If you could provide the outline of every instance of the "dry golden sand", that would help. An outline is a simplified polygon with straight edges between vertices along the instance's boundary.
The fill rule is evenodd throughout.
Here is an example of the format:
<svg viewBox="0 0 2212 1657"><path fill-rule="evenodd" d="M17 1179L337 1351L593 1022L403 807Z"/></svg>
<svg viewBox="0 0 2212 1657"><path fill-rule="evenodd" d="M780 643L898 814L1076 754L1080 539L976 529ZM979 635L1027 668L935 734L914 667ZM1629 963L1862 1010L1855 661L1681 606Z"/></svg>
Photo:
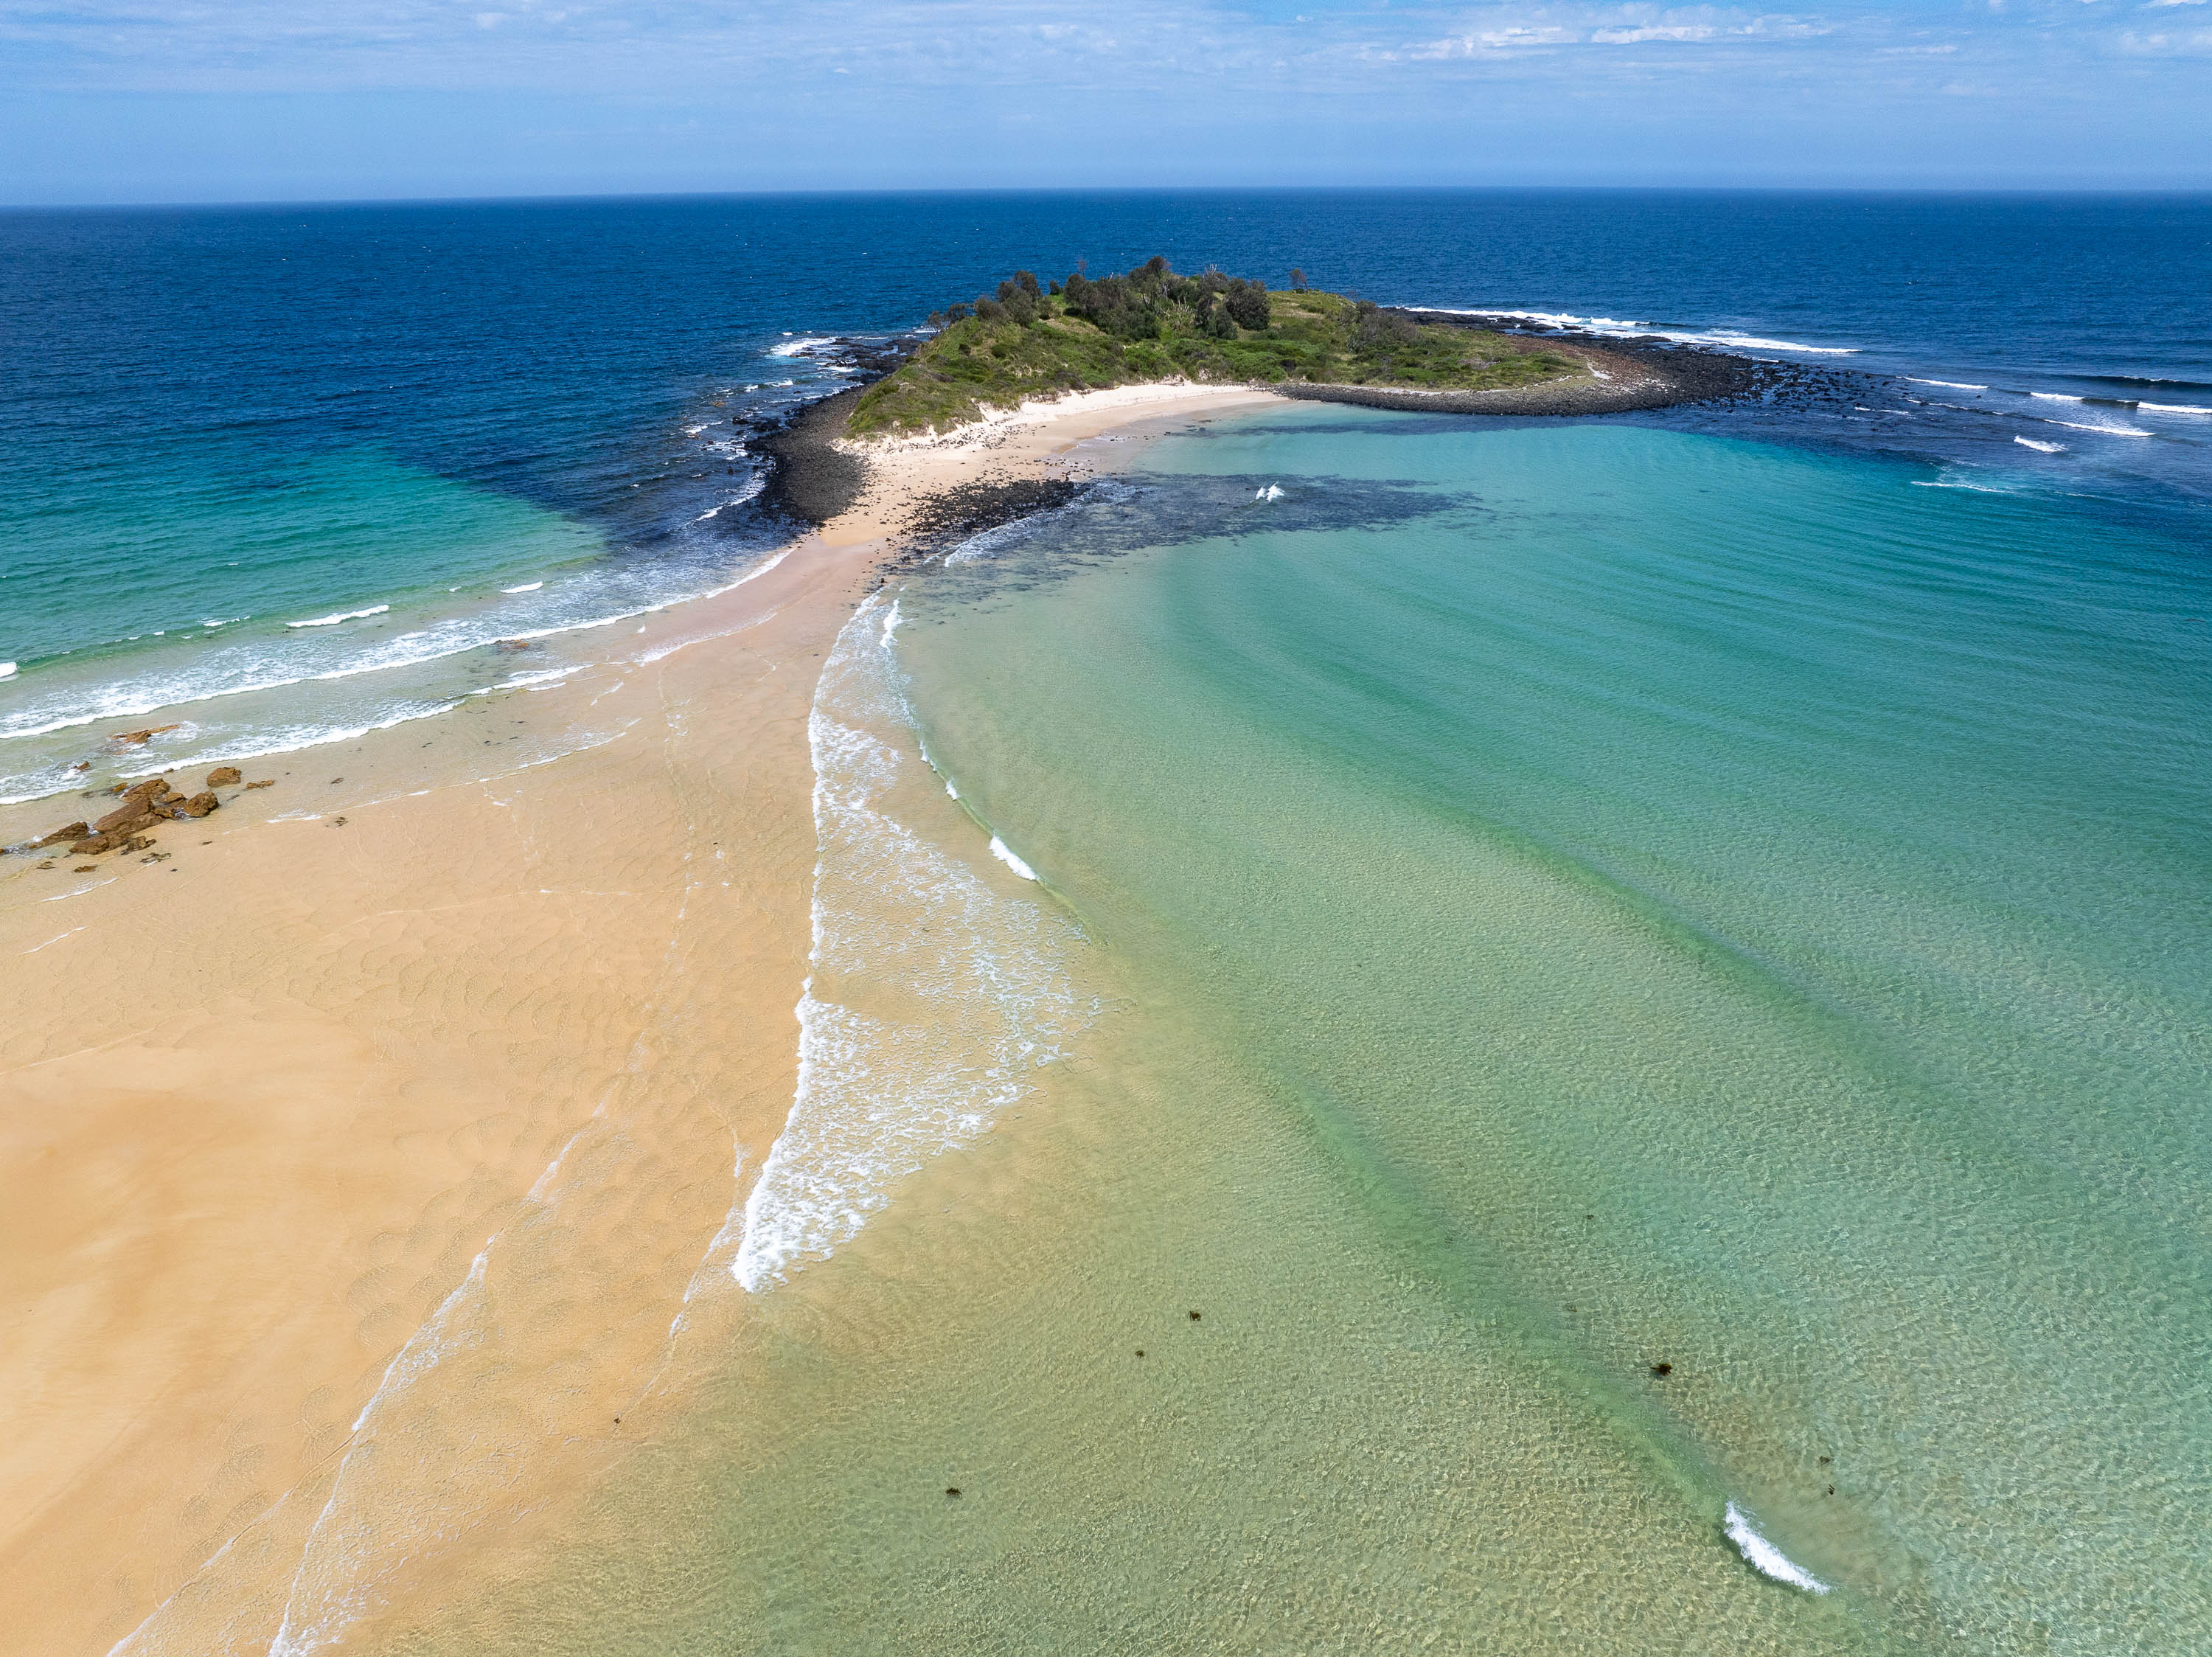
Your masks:
<svg viewBox="0 0 2212 1657"><path fill-rule="evenodd" d="M278 1636L370 1648L384 1607L465 1593L474 1553L527 1522L544 1524L682 1398L685 1368L744 1307L726 1271L732 1215L791 1104L814 850L806 718L819 661L914 502L970 476L1112 463L1130 451L1098 442L1263 403L1264 393L1177 387L1100 393L878 454L875 484L857 508L743 586L647 619L621 661L581 670L557 690L515 693L347 746L247 766L280 783L159 835L163 862L108 856L87 876L11 856L0 874L0 960L10 961L0 1049L0 1293L9 1333L0 1358L0 1651L40 1654L267 1652ZM0 841L42 832L75 801L0 814Z"/></svg>

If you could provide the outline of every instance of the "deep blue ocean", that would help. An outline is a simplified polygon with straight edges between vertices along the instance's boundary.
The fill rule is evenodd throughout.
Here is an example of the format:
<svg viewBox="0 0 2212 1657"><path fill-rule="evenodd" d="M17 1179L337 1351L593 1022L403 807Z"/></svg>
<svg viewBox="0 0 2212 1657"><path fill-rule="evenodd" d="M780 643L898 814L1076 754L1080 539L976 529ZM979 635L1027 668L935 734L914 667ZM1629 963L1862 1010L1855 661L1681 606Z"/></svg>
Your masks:
<svg viewBox="0 0 2212 1657"><path fill-rule="evenodd" d="M1784 407L1639 419L1916 458L1933 483L2095 497L2116 511L2191 512L2212 492L2212 198L1557 192L1234 192L591 200L0 214L0 482L9 526L1 555L0 795L17 800L66 787L85 725L177 723L175 762L269 752L433 713L465 689L451 670L502 635L549 635L708 589L782 533L744 507L758 479L732 422L837 384L803 342L827 332L892 334L1022 266L1049 275L1125 267L1154 253L1283 283L1294 265L1316 284L1402 304L1517 310L1721 342L1753 354L1858 374L1842 393Z"/></svg>

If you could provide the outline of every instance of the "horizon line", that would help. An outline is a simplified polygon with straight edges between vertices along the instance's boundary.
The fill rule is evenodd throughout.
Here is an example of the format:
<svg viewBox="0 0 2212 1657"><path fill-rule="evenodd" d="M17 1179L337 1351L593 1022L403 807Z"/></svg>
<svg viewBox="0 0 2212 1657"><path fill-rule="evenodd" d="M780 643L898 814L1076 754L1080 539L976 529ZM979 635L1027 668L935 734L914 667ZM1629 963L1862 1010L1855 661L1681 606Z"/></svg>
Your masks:
<svg viewBox="0 0 2212 1657"><path fill-rule="evenodd" d="M1548 193L1953 198L2212 198L2212 183L2185 185L1913 184L1583 183L1442 184L1435 183L988 186L860 186L749 189L569 191L483 193L246 197L115 201L0 202L0 214L75 213L605 204L622 202L690 202L1061 196L1181 196L1243 194L1462 194Z"/></svg>

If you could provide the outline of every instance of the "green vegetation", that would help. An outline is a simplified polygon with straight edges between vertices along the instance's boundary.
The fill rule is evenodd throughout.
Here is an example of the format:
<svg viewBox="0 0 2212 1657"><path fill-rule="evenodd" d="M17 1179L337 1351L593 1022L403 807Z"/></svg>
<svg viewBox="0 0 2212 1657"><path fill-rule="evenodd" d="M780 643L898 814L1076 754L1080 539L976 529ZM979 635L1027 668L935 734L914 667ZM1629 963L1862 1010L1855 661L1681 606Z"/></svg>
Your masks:
<svg viewBox="0 0 2212 1657"><path fill-rule="evenodd" d="M939 332L908 362L862 393L848 425L854 436L908 435L950 429L1033 397L1170 379L1232 384L1297 381L1437 390L1492 390L1587 375L1580 361L1494 333L1416 323L1410 316L1340 295L1307 289L1296 271L1291 289L1276 290L1210 269L1197 276L1179 275L1158 257L1127 273L1091 281L1079 273L1044 290L1031 272L1021 271L974 302L932 315Z"/></svg>

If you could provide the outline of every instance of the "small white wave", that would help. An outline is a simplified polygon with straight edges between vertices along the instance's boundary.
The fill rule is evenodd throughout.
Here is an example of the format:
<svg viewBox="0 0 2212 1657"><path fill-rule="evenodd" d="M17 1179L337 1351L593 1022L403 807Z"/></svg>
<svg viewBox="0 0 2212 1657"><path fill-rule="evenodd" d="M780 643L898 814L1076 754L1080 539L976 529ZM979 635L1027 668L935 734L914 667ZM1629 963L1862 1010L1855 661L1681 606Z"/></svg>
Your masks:
<svg viewBox="0 0 2212 1657"><path fill-rule="evenodd" d="M536 591L543 588L544 584L544 580L500 589L503 594L515 594Z"/></svg>
<svg viewBox="0 0 2212 1657"><path fill-rule="evenodd" d="M2015 435L2014 442L2040 453L2048 454L2057 454L2064 451L2066 446L2063 444L2046 442Z"/></svg>
<svg viewBox="0 0 2212 1657"><path fill-rule="evenodd" d="M2029 395L2035 399L2075 403L2082 403L2087 399L2082 396L2072 394L2031 392Z"/></svg>
<svg viewBox="0 0 2212 1657"><path fill-rule="evenodd" d="M1718 328L1693 331L1662 329L1647 322L1513 309L1425 307L1445 314L1494 315L1615 338L1662 339L1679 343L1723 345L1744 350L1763 350L1818 355L1859 355L1860 348L1813 345Z"/></svg>
<svg viewBox="0 0 2212 1657"><path fill-rule="evenodd" d="M1255 492L1255 500L1258 502L1267 502L1281 498L1285 493L1279 485L1271 484Z"/></svg>
<svg viewBox="0 0 2212 1657"><path fill-rule="evenodd" d="M1709 343L1729 345L1748 350L1774 350L1802 354L1831 355L1859 355L1860 347L1826 347L1716 330L1689 336L1669 334L1662 337L1686 340L1691 343Z"/></svg>
<svg viewBox="0 0 2212 1657"><path fill-rule="evenodd" d="M430 629L384 639L373 656L318 673L263 674L249 670L230 684L194 683L189 676L175 675L105 686L98 706L40 720L37 711L20 725L0 722L0 740L28 739L107 720L137 717L233 697L313 683L330 683L429 663L483 648L498 639L533 640L603 628L702 599L717 597L777 567L787 554L787 547L743 570L726 582L696 592L680 592L663 600L601 615L532 629L493 631L495 618L489 616L452 619ZM412 650L392 648L408 639L428 638L428 645Z"/></svg>
<svg viewBox="0 0 2212 1657"><path fill-rule="evenodd" d="M321 627L337 624L349 620L369 617L386 612L390 607L387 603L346 612L337 612L319 618L291 621L285 624L289 628Z"/></svg>
<svg viewBox="0 0 2212 1657"><path fill-rule="evenodd" d="M2199 417L2212 417L2212 407L2191 405L2174 405L2140 401L2136 406L2141 411Z"/></svg>
<svg viewBox="0 0 2212 1657"><path fill-rule="evenodd" d="M814 348L836 344L835 337L807 337L793 339L770 349L767 356L788 358L803 356Z"/></svg>
<svg viewBox="0 0 2212 1657"><path fill-rule="evenodd" d="M1726 1505L1725 1533L1738 1548L1747 1563L1765 1576L1815 1594L1826 1594L1832 1588L1794 1563L1755 1528L1750 1520L1732 1501Z"/></svg>
<svg viewBox="0 0 2212 1657"><path fill-rule="evenodd" d="M1966 382L1953 382L1938 380L1907 376L1911 382L1941 387L1948 388L1981 391L1989 389L1988 386Z"/></svg>
<svg viewBox="0 0 2212 1657"><path fill-rule="evenodd" d="M957 801L960 797L957 787L951 779L947 778L945 783L945 791L948 796Z"/></svg>
<svg viewBox="0 0 2212 1657"><path fill-rule="evenodd" d="M1956 478L1947 478L1911 480L1914 486L2004 495L2016 494L2020 491L2001 486L1973 483Z"/></svg>
<svg viewBox="0 0 2212 1657"><path fill-rule="evenodd" d="M15 661L10 661L0 663L0 679L6 679L15 676L18 671L18 664Z"/></svg>
<svg viewBox="0 0 2212 1657"><path fill-rule="evenodd" d="M1023 879L1033 881L1038 880L1035 871L1025 861L1006 846L1002 838L994 834L989 844L989 850L992 855Z"/></svg>
<svg viewBox="0 0 2212 1657"><path fill-rule="evenodd" d="M2076 429L2095 432L2111 436L2137 438L2146 438L2154 436L2151 431L2136 427L2100 423L2086 423L2052 419L2046 423Z"/></svg>

